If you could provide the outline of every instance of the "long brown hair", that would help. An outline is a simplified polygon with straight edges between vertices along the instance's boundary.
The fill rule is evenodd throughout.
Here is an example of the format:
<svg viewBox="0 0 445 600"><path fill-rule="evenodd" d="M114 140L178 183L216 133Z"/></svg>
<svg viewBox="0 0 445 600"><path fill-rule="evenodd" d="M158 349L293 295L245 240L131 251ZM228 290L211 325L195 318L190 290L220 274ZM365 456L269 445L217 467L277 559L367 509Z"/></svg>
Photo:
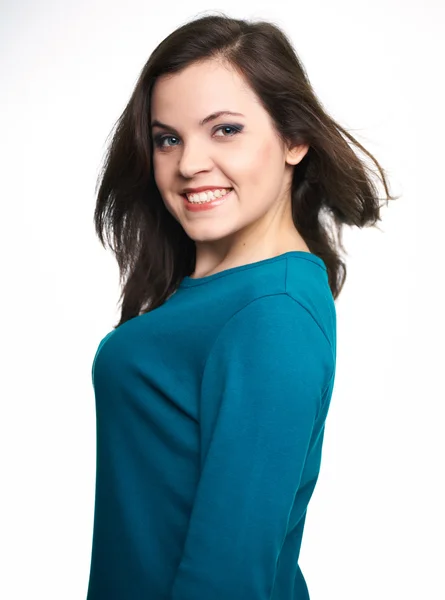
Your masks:
<svg viewBox="0 0 445 600"><path fill-rule="evenodd" d="M213 58L222 60L238 70L256 94L269 114L281 139L287 143L309 145L309 149L302 161L294 167L291 194L293 220L296 228L312 252L323 260L327 267L329 283L334 299L338 297L346 279L346 265L341 259L343 225L374 226L381 218L377 186L371 178L376 174L355 153L348 142L360 149L376 165L386 193L385 201L397 199L389 194L385 173L377 161L355 138L328 115L317 98L303 66L285 33L269 21L252 22L232 18L220 13L193 20L176 29L155 48L142 70L128 104L117 121L96 186L97 200L94 216L96 233L104 246L106 240L116 257L120 273L122 307L120 319L115 329L131 318L160 306L177 288L183 277L193 272L196 258L195 244L166 208L154 180L152 155L151 120L151 95L154 84L161 75L177 73L193 63Z"/></svg>

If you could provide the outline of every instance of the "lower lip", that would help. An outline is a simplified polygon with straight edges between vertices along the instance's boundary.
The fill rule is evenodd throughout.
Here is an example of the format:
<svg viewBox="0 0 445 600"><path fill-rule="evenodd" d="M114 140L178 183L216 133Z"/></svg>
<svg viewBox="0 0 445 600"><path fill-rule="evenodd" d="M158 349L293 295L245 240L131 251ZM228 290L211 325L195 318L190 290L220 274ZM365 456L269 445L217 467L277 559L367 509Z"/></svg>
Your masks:
<svg viewBox="0 0 445 600"><path fill-rule="evenodd" d="M231 195L233 191L233 189L222 197L202 204L194 203L189 202L183 195L183 197L186 209L192 212L197 212L209 210L218 206L224 203Z"/></svg>

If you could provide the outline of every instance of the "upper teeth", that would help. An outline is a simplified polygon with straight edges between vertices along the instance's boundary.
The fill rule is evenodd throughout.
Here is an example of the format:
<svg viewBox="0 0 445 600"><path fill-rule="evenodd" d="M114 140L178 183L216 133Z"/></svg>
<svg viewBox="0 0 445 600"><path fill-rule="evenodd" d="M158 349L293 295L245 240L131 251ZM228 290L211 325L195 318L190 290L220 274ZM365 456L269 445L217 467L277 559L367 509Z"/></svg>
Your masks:
<svg viewBox="0 0 445 600"><path fill-rule="evenodd" d="M186 194L187 198L190 202L204 202L216 199L222 197L230 191L230 188L225 189L221 188L223 189L210 190L198 193Z"/></svg>

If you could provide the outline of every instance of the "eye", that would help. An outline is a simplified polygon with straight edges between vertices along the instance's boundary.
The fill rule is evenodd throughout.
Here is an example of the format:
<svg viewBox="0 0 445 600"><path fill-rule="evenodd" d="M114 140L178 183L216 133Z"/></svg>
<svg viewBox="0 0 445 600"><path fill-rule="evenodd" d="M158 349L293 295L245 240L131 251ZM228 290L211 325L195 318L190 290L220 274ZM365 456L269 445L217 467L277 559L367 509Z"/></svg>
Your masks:
<svg viewBox="0 0 445 600"><path fill-rule="evenodd" d="M156 147L161 148L172 147L170 146L166 146L164 145L164 141L168 139L178 140L179 139L175 136L165 135L161 136L155 136L154 140Z"/></svg>
<svg viewBox="0 0 445 600"><path fill-rule="evenodd" d="M241 126L229 125L222 125L215 130L218 131L223 131L232 130L232 133L227 136L226 135L222 136L215 136L218 137L231 137L235 135L240 132L242 128Z"/></svg>

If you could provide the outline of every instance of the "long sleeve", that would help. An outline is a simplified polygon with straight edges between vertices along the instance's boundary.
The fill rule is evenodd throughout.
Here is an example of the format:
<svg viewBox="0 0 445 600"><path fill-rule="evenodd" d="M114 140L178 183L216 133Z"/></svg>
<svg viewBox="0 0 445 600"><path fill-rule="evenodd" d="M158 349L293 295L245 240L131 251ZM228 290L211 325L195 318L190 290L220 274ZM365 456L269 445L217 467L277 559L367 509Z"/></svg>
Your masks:
<svg viewBox="0 0 445 600"><path fill-rule="evenodd" d="M324 331L307 309L287 293L265 296L255 300L232 316L221 330L208 355L203 374L200 403L201 465L200 475L181 560L173 584L170 600L269 600L272 595L278 559L286 537L292 510L301 481L314 430L334 368L333 351Z"/></svg>

